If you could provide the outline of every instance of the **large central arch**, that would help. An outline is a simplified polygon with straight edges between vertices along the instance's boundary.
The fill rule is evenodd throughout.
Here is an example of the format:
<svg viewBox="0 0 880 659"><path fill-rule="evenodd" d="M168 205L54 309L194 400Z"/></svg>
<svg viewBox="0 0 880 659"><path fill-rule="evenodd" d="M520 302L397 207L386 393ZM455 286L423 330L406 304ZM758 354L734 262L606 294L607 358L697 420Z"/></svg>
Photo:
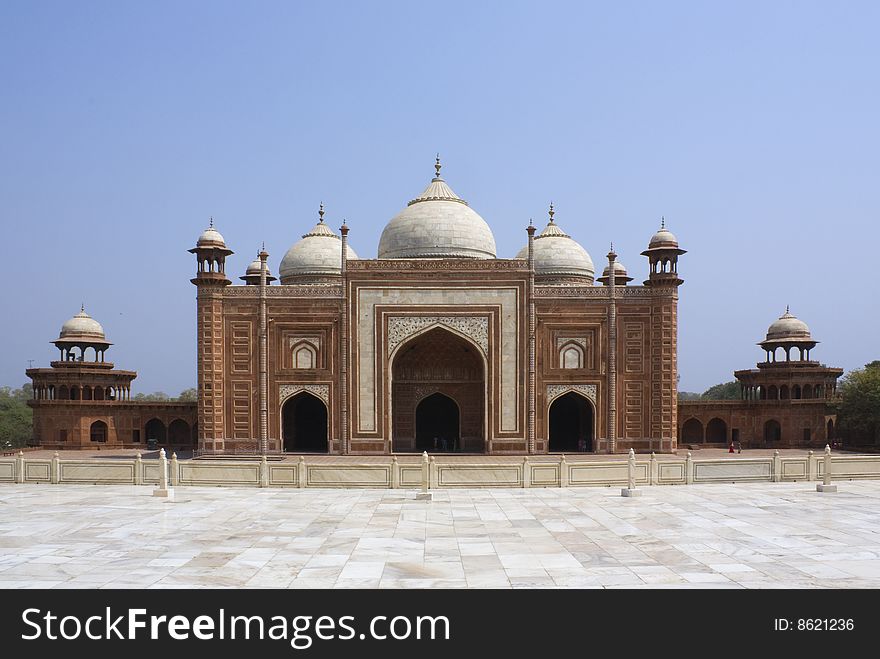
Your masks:
<svg viewBox="0 0 880 659"><path fill-rule="evenodd" d="M391 423L392 451L434 451L434 437L438 437L438 450L442 450L442 439L446 439L446 450L456 450L464 452L485 452L486 369L481 350L469 340L443 327L435 327L413 337L396 349L391 361ZM456 412L458 417L456 430L448 417Z"/></svg>

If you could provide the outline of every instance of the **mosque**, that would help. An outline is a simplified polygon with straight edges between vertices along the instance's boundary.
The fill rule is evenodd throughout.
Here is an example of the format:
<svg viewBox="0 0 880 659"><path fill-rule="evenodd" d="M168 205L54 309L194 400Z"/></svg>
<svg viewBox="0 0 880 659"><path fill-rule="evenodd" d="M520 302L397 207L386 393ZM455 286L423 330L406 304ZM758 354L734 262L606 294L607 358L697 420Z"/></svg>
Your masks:
<svg viewBox="0 0 880 659"><path fill-rule="evenodd" d="M799 423L808 417L812 434L796 437L788 420L770 434L769 442L825 441L827 402L840 371L808 361L814 342L789 313L767 336L768 363L738 374L744 399L724 408L690 409L683 426L677 396L678 257L686 253L664 223L650 238L645 250L647 278L638 286L611 249L599 277L590 254L557 223L552 203L546 227L525 226L524 245L514 258L498 258L491 227L443 180L439 157L430 184L385 225L376 258L360 258L348 244L345 222L335 233L319 208L317 223L286 251L273 277L264 248L234 285L225 268L232 251L212 222L190 250L196 259L198 404L131 401L130 385L137 373L118 370L104 360L109 344L100 325L83 310L65 324L56 342L62 357L47 368L27 369L34 384L34 443L49 447L139 446L152 438L167 446L195 449L198 454L301 453L376 455L422 451L512 455L575 452L674 452L679 443L765 442L769 435L757 435L759 411L798 401ZM785 353L784 363L775 361L777 347ZM798 363L791 362L792 350L800 350ZM723 438L713 418L724 422Z"/></svg>

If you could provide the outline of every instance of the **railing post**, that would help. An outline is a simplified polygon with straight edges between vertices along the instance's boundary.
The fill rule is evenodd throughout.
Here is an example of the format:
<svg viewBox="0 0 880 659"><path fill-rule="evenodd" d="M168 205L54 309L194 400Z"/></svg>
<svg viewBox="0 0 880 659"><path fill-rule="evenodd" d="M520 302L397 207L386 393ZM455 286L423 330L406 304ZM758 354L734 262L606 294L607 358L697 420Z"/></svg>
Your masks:
<svg viewBox="0 0 880 659"><path fill-rule="evenodd" d="M565 488L569 486L570 480L570 476L567 462L564 454L562 454L560 462L560 488Z"/></svg>
<svg viewBox="0 0 880 659"><path fill-rule="evenodd" d="M168 462L164 448L161 448L159 454L159 485L153 492L153 496L163 497L169 499L173 499L173 489L169 487L168 480Z"/></svg>
<svg viewBox="0 0 880 659"><path fill-rule="evenodd" d="M142 455L140 451L136 455L134 466L134 485L143 485L143 466Z"/></svg>
<svg viewBox="0 0 880 659"><path fill-rule="evenodd" d="M772 460L772 482L781 482L782 478L781 469L781 461L780 454L777 448L774 452Z"/></svg>
<svg viewBox="0 0 880 659"><path fill-rule="evenodd" d="M307 472L304 456L300 456L298 462L298 484L299 488L306 488Z"/></svg>
<svg viewBox="0 0 880 659"><path fill-rule="evenodd" d="M179 483L179 466L178 459L175 452L173 452L170 463L170 482L171 486L177 486Z"/></svg>
<svg viewBox="0 0 880 659"><path fill-rule="evenodd" d="M692 484L694 478L693 465L692 454L689 450L686 455L685 472L685 478L686 484Z"/></svg>
<svg viewBox="0 0 880 659"><path fill-rule="evenodd" d="M15 478L15 482L20 484L25 482L25 464L23 452L21 449L16 457Z"/></svg>
<svg viewBox="0 0 880 659"><path fill-rule="evenodd" d="M531 466L527 456L524 456L523 459L522 472L523 488L531 488Z"/></svg>
<svg viewBox="0 0 880 659"><path fill-rule="evenodd" d="M826 444L824 456L824 464L823 483L816 485L818 492L837 492L837 486L831 484L831 451L830 446Z"/></svg>
<svg viewBox="0 0 880 659"><path fill-rule="evenodd" d="M649 485L653 485L657 484L658 479L657 468L658 466L655 452L652 451L650 459L649 468Z"/></svg>
<svg viewBox="0 0 880 659"><path fill-rule="evenodd" d="M264 453L261 458L259 473L260 477L260 487L265 488L269 486L269 471L267 457Z"/></svg>
<svg viewBox="0 0 880 659"><path fill-rule="evenodd" d="M416 500L432 500L433 496L429 490L430 468L429 458L427 452L425 451L422 458L422 474L421 491L416 496Z"/></svg>
<svg viewBox="0 0 880 659"><path fill-rule="evenodd" d="M60 479L60 466L59 453L56 451L53 456L51 465L50 474L50 480L52 484L58 484Z"/></svg>
<svg viewBox="0 0 880 659"><path fill-rule="evenodd" d="M807 460L807 481L815 481L814 460L814 454L812 450L809 450Z"/></svg>
<svg viewBox="0 0 880 659"><path fill-rule="evenodd" d="M628 497L634 497L641 496L641 491L636 488L636 479L635 472L636 466L634 449L630 447L627 463L627 487L621 489L621 496Z"/></svg>
<svg viewBox="0 0 880 659"><path fill-rule="evenodd" d="M398 458L394 456L391 463L391 489L398 489L400 486L400 476Z"/></svg>

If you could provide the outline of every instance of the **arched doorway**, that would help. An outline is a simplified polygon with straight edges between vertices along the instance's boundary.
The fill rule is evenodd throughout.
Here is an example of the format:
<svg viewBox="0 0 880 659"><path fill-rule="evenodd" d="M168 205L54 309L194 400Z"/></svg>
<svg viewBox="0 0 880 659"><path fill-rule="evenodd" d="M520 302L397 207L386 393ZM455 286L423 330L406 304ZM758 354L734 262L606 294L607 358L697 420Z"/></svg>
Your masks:
<svg viewBox="0 0 880 659"><path fill-rule="evenodd" d="M485 430L485 370L483 357L479 348L466 339L442 327L436 327L412 338L396 349L391 366L391 423L392 447L395 452L433 450L433 438L445 436L449 439L458 438L457 449L464 452L482 452L486 451ZM448 415L457 415L455 422L431 410L443 409L444 405ZM434 398L439 393L442 398Z"/></svg>
<svg viewBox="0 0 880 659"><path fill-rule="evenodd" d="M453 399L441 393L435 393L424 398L416 407L416 450L421 451L457 451L460 444L460 414L459 407Z"/></svg>
<svg viewBox="0 0 880 659"><path fill-rule="evenodd" d="M189 425L184 421L180 419L176 419L168 426L168 440L170 444L177 446L189 445L191 442L191 434Z"/></svg>
<svg viewBox="0 0 880 659"><path fill-rule="evenodd" d="M772 419L765 422L764 427L764 441L768 443L773 442L779 442L781 439L781 427L779 422L773 419Z"/></svg>
<svg viewBox="0 0 880 659"><path fill-rule="evenodd" d="M548 417L548 430L549 452L566 452L593 451L594 422L592 405L586 398L574 392L569 392L554 399L550 405Z"/></svg>
<svg viewBox="0 0 880 659"><path fill-rule="evenodd" d="M711 443L727 443L727 425L721 418L713 418L708 422L706 429L706 442Z"/></svg>
<svg viewBox="0 0 880 659"><path fill-rule="evenodd" d="M287 399L282 408L282 429L284 452L298 452L325 453L329 452L327 407L322 400L310 393L303 391Z"/></svg>
<svg viewBox="0 0 880 659"><path fill-rule="evenodd" d="M690 418L683 425L681 435L681 441L684 443L702 443L704 438L703 431L703 427L702 422L695 418Z"/></svg>
<svg viewBox="0 0 880 659"><path fill-rule="evenodd" d="M90 441L98 443L107 443L108 425L104 422L99 420L92 423L90 429Z"/></svg>
<svg viewBox="0 0 880 659"><path fill-rule="evenodd" d="M159 444L164 444L167 440L167 433L165 424L160 420L156 418L153 418L146 423L145 430L145 437L147 441L154 440Z"/></svg>
<svg viewBox="0 0 880 659"><path fill-rule="evenodd" d="M835 434L834 419L829 419L826 426L826 439L829 441L836 439Z"/></svg>

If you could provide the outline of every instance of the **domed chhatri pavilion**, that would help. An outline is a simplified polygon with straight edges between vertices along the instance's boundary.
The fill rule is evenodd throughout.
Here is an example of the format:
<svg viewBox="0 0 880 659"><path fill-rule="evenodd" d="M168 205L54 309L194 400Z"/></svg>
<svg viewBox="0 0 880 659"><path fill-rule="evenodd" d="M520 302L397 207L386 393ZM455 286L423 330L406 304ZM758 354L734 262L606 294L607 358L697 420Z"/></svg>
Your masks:
<svg viewBox="0 0 880 659"><path fill-rule="evenodd" d="M601 278L587 250L557 224L552 204L545 228L526 227L526 244L515 258L499 258L491 228L443 179L438 157L431 183L386 224L379 241L378 258L359 258L347 244L348 228L344 222L337 233L327 224L322 203L317 224L288 249L278 266L278 283L270 274L265 250L246 268L242 285L233 285L226 273L226 258L233 253L212 223L191 250L197 260L198 376L198 446L203 453L266 451L384 454L427 450L498 454L523 454L567 451L622 452L629 449L667 451L676 449L676 351L679 244L665 226L652 237L646 250L648 277L637 286L611 250Z"/></svg>
<svg viewBox="0 0 880 659"><path fill-rule="evenodd" d="M107 340L102 325L87 313L82 306L80 312L63 324L58 338L52 342L60 351L60 359L50 363L50 368L30 368L26 372L33 382L33 399L28 402L34 411L34 443L50 448L100 448L104 446L143 446L150 438L170 448L192 448L196 412L191 403L135 401L131 399L131 383L137 376L137 372L115 369L114 364L105 360L106 351L112 344Z"/></svg>
<svg viewBox="0 0 880 659"><path fill-rule="evenodd" d="M811 359L811 351L817 344L806 323L792 315L787 307L785 313L769 326L764 340L758 343L765 352L765 361L758 363L756 369L734 371L740 386L741 400L723 401L681 401L679 406L680 440L686 444L712 444L725 445L731 442L740 442L745 447L812 447L818 450L836 439L836 414L829 402L836 398L837 380L843 373L843 369L827 366Z"/></svg>

